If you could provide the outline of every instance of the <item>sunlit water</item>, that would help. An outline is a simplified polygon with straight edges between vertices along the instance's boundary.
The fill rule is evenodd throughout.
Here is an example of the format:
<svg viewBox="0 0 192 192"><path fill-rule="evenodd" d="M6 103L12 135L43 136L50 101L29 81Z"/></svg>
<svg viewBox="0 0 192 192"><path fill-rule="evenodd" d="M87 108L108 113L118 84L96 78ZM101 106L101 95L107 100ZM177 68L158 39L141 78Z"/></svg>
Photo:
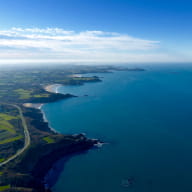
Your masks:
<svg viewBox="0 0 192 192"><path fill-rule="evenodd" d="M78 97L44 105L43 109L52 127L63 134L86 133L88 137L95 138L99 138L108 143L101 148L92 150L85 154L75 156L66 162L61 174L56 184L52 188L53 192L126 192L191 192L192 190L192 69L188 67L172 67L162 68L146 67L147 71L143 72L117 72L106 74L95 74L102 77L103 82L99 83L88 83L82 86L66 86L59 89L60 93L71 93L80 97ZM133 184L129 186L124 185L129 178L133 178Z"/></svg>

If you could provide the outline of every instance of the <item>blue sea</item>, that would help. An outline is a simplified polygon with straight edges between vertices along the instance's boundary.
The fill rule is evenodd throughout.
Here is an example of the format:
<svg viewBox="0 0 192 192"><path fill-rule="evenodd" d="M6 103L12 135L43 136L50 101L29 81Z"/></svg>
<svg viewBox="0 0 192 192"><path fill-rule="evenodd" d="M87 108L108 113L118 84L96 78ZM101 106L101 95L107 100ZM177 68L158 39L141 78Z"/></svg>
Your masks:
<svg viewBox="0 0 192 192"><path fill-rule="evenodd" d="M79 96L77 97L68 99L57 102L44 105L43 110L52 128L64 134L86 133L87 137L92 138L98 138L107 143L101 148L90 150L86 153L75 155L65 162L58 179L52 188L53 192L158 192L192 192L192 67L185 65L171 65L169 66L145 66L146 71L142 72L116 71L112 73L90 74L86 74L86 76L98 75L102 80L102 82L94 83L87 83L82 86L64 86L59 88L59 92L64 93L69 93ZM127 181L131 179L131 184Z"/></svg>

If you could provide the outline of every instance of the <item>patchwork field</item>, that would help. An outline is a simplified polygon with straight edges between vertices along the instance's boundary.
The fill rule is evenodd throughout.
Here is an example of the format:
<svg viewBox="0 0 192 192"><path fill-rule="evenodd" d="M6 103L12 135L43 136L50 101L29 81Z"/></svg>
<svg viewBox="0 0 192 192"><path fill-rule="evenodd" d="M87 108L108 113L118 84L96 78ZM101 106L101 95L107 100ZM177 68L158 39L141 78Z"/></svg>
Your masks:
<svg viewBox="0 0 192 192"><path fill-rule="evenodd" d="M107 73L117 69L113 67L109 67L73 66L69 67L63 66L51 66L44 68L39 67L35 68L24 68L23 65L17 68L11 67L1 68L0 73L0 166L0 191L13 191L24 192L35 191L33 192L45 191L43 181L43 176L48 170L54 162L64 155L67 155L73 152L80 152L93 146L96 141L92 141L81 135L73 136L67 136L52 132L47 122L44 122L41 111L38 109L27 107L22 104L30 103L34 104L49 103L76 96L67 93L63 94L50 92L45 89L46 86L55 84L70 85L82 85L89 82L101 82L100 78L96 76L84 77L83 74L92 73Z"/></svg>
<svg viewBox="0 0 192 192"><path fill-rule="evenodd" d="M14 148L12 146L15 144L22 143L23 141L24 136L23 135L21 120L18 112L17 109L11 106L5 105L0 105L0 162L2 162L8 157L13 154L18 150L20 145L16 146L16 144ZM6 147L6 151L5 149Z"/></svg>

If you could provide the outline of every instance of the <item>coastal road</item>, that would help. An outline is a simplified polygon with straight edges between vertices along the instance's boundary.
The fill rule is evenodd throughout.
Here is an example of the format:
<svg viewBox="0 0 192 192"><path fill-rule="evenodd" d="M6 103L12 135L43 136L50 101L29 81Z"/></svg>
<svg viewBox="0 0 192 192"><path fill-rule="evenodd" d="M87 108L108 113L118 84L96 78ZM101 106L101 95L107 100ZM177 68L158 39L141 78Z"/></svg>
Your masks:
<svg viewBox="0 0 192 192"><path fill-rule="evenodd" d="M26 121L23 115L22 110L19 106L14 104L0 103L0 104L13 106L13 107L17 108L17 109L19 112L20 117L22 122L22 124L24 131L25 142L23 148L18 150L14 155L10 157L6 160L0 163L0 167L8 163L16 158L20 155L29 147L30 143L30 136Z"/></svg>

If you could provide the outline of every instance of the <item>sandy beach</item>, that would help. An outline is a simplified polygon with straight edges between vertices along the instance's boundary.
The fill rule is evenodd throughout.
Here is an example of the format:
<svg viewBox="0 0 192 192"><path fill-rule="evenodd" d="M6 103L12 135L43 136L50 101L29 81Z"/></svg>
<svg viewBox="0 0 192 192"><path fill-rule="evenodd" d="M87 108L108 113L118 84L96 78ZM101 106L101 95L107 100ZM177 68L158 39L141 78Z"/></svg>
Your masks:
<svg viewBox="0 0 192 192"><path fill-rule="evenodd" d="M34 103L36 104L32 103L24 103L23 106L28 108L32 108L39 109L41 112L42 113L44 122L48 122L47 118L46 118L45 114L42 109L41 109L44 104L40 103ZM55 131L55 130L50 127L51 129Z"/></svg>
<svg viewBox="0 0 192 192"><path fill-rule="evenodd" d="M71 75L69 76L71 77L82 77L82 74L73 74Z"/></svg>
<svg viewBox="0 0 192 192"><path fill-rule="evenodd" d="M23 106L26 107L31 108L42 109L40 108L44 105L41 103L24 103Z"/></svg>
<svg viewBox="0 0 192 192"><path fill-rule="evenodd" d="M61 84L51 84L46 86L45 85L44 89L49 92L54 93L58 93L58 88L62 86Z"/></svg>

